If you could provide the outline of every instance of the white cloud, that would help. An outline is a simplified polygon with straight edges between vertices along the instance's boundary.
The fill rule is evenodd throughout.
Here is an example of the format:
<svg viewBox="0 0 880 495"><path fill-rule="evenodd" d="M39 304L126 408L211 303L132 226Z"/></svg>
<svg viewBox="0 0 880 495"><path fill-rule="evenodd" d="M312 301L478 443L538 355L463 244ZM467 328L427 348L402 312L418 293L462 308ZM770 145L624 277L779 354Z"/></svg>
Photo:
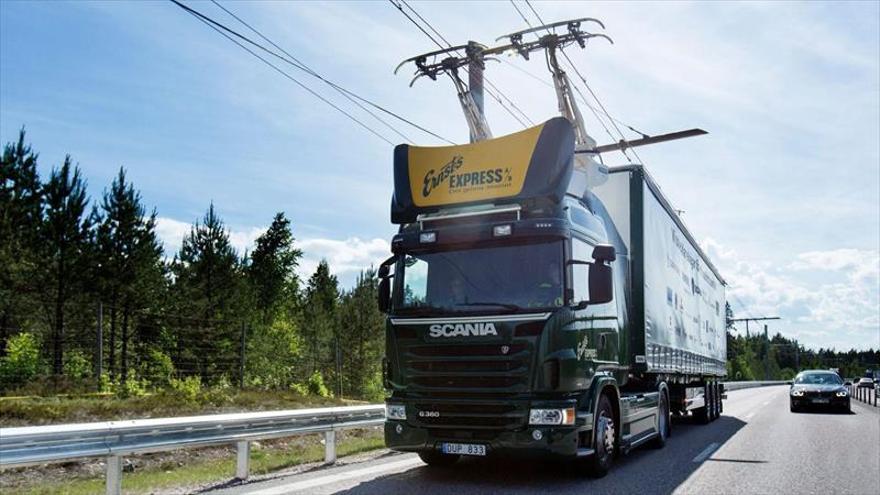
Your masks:
<svg viewBox="0 0 880 495"><path fill-rule="evenodd" d="M353 285L359 272L371 266L376 267L390 255L390 243L382 238L365 239L351 237L346 239L314 238L297 239L295 246L304 252L297 271L303 281L307 280L315 270L322 259L327 260L332 273L338 277L342 287L349 287ZM171 257L179 250L184 237L190 230L193 224L165 217L157 217L157 234L164 245L166 256ZM251 252L258 237L265 231L267 227L250 227L243 229L229 229L230 242L241 255L246 251Z"/></svg>
<svg viewBox="0 0 880 495"><path fill-rule="evenodd" d="M332 272L339 277L341 286L346 287L353 285L355 278L360 271L371 266L376 267L390 255L390 244L387 240L378 238L364 240L355 237L342 240L320 238L304 239L298 242L298 246L303 252L303 258L298 269L299 274L304 281L313 273L322 259L326 259Z"/></svg>
<svg viewBox="0 0 880 495"><path fill-rule="evenodd" d="M174 219L166 217L157 217L156 231L158 236L163 243L166 256L170 258L179 251L184 238L190 231L192 227L192 223L184 222ZM230 242L240 255L252 251L255 241L266 229L266 227L253 227L242 230L228 229Z"/></svg>
<svg viewBox="0 0 880 495"><path fill-rule="evenodd" d="M786 264L746 261L735 250L724 247L710 238L701 243L728 280L728 298L737 316L780 315L784 320L770 323L771 332L779 331L789 337L796 338L809 347L834 347L839 349L879 347L880 343L880 251L845 248L822 251L811 251L798 254L793 262Z"/></svg>

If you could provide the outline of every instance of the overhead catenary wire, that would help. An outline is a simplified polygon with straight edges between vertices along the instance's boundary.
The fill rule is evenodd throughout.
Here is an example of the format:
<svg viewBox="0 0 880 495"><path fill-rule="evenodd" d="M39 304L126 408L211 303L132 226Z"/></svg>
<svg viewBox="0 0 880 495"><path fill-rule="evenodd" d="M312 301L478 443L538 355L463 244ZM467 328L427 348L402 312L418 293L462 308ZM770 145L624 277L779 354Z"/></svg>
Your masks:
<svg viewBox="0 0 880 495"><path fill-rule="evenodd" d="M617 138L613 135L608 127L605 123L603 118L599 114L597 109L589 103L589 102L577 86L573 86L580 99L590 110L600 125L612 141L617 141ZM520 9L513 0L509 0L511 4L523 20L530 28L534 27L532 24ZM627 161L631 162L625 151L621 150ZM539 21L543 23L538 15ZM551 87L554 86L544 83Z"/></svg>
<svg viewBox="0 0 880 495"><path fill-rule="evenodd" d="M487 86L488 86L509 103L530 125L534 125L534 123L522 109L517 105L488 78L484 74L483 79ZM405 0L398 0L404 5L433 32L450 48L454 45L447 39L429 22ZM497 99L496 95L491 95Z"/></svg>
<svg viewBox="0 0 880 495"><path fill-rule="evenodd" d="M318 79L338 92L405 140L411 142L409 138L389 123L362 105L361 102L425 133L450 144L454 143L440 135L370 100L359 95L324 77L295 57L238 16L217 2L213 2L220 8L288 57L283 56L269 49L235 30L176 0L169 0L174 4L193 16L271 67L341 113L353 120L373 134L377 135L390 144L395 144L338 106L334 104L292 76L257 54L242 44L239 40L272 56Z"/></svg>
<svg viewBox="0 0 880 495"><path fill-rule="evenodd" d="M573 70L587 89L602 111L608 118L612 126L617 132L621 140L626 141L625 136L609 113L604 105L598 97L596 93L591 87L576 66L561 46L560 51L563 55L571 69ZM542 25L546 24L543 20L540 15L529 0L524 0L528 7ZM644 163L635 149L630 149L640 163ZM619 149L628 160L631 161L624 148Z"/></svg>
<svg viewBox="0 0 880 495"><path fill-rule="evenodd" d="M414 25L427 37L441 49L452 48L453 45L413 8L403 0L398 0L399 3L393 0L388 1L396 8ZM500 106L524 127L528 127L535 124L519 107L516 103L500 90L497 86L484 76L484 80L487 86L484 91L497 101ZM415 15L432 31L441 39L445 42L445 45L439 41L432 35L417 21L404 10L404 5ZM522 115L524 121L512 110L505 104L502 98L507 101L509 105ZM467 68L463 70L467 73Z"/></svg>

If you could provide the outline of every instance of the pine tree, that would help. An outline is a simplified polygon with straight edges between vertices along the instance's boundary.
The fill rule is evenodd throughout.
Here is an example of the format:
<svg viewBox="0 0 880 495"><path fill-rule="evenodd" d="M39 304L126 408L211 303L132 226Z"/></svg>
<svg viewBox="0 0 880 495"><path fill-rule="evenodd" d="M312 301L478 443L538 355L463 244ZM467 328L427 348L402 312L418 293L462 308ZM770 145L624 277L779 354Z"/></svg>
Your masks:
<svg viewBox="0 0 880 495"><path fill-rule="evenodd" d="M0 158L0 353L4 352L7 340L12 330L24 324L29 314L35 313L37 309L33 303L34 279L33 275L37 265L36 253L38 242L36 225L40 224L42 212L42 192L37 167L37 154L33 152L30 145L25 145L25 130L21 129L17 143L7 143Z"/></svg>
<svg viewBox="0 0 880 495"><path fill-rule="evenodd" d="M319 370L325 376L336 375L336 355L338 342L337 321L337 309L339 296L338 279L330 273L329 266L326 260L321 260L315 272L310 278L306 287L302 313L301 332L308 362L307 375Z"/></svg>
<svg viewBox="0 0 880 495"><path fill-rule="evenodd" d="M173 287L177 313L195 318L180 322L188 324L188 328L180 328L177 335L178 347L175 357L185 372L198 372L205 381L231 371L238 348L239 326L245 309L243 283L243 268L236 252L230 243L229 236L224 224L211 204L201 223L197 221L184 239L178 255L172 265Z"/></svg>
<svg viewBox="0 0 880 495"><path fill-rule="evenodd" d="M53 169L50 178L44 186L46 207L44 220L40 224L41 260L43 271L42 281L43 303L51 318L52 371L56 375L62 374L66 305L74 298L88 289L91 223L86 211L89 200L86 193L86 184L81 175L79 167L73 165L68 154L59 170Z"/></svg>
<svg viewBox="0 0 880 495"><path fill-rule="evenodd" d="M350 395L371 400L377 399L377 394L381 395L381 359L384 352L384 316L378 309L376 302L378 294L378 280L375 270L369 269L359 274L354 288L343 296L339 310L341 323L339 329L340 338L345 344L341 346L343 355L344 371L343 381L345 390Z"/></svg>
<svg viewBox="0 0 880 495"><path fill-rule="evenodd" d="M298 280L295 270L303 253L294 247L294 238L290 228L290 221L285 217L283 212L278 212L268 230L256 239L256 246L251 256L247 272L262 324L269 324L281 305L294 299L298 291Z"/></svg>
<svg viewBox="0 0 880 495"><path fill-rule="evenodd" d="M119 173L112 183L110 189L105 191L101 205L94 215L94 220L98 225L96 231L96 243L98 266L98 277L102 299L107 301L110 318L110 329L108 353L111 375L116 373L117 328L121 316L121 336L120 340L121 375L124 382L128 378L130 331L134 312L148 307L150 302L157 296L163 284L162 248L155 231L155 211L147 218L140 194L126 178L124 169L120 168Z"/></svg>

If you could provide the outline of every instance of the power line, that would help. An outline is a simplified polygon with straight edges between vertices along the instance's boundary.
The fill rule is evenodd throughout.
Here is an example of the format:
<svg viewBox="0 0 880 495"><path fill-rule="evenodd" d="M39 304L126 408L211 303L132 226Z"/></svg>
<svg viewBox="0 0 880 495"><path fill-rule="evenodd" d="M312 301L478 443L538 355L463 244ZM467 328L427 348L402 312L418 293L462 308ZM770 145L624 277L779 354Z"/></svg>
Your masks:
<svg viewBox="0 0 880 495"><path fill-rule="evenodd" d="M411 140L391 125L351 98L359 100L401 121L448 143L453 144L451 141L349 90L323 77L265 36L256 29L218 3L213 2L219 7L268 42L294 60L284 57L223 24L175 0L169 0L176 5L225 37L295 83L358 124L390 144L395 144L347 112L325 98L286 72L279 68L244 45L233 37L237 38L268 54L320 80L339 92L377 120L381 122L409 142Z"/></svg>
<svg viewBox="0 0 880 495"><path fill-rule="evenodd" d="M267 37L261 32L222 5L216 0L211 0L215 5L249 29L265 41L292 59L294 63L287 60L268 50L264 50L300 69L325 83L338 92L344 97L353 103L401 137L406 141L411 143L412 140L390 124L362 105L356 98L365 102L376 108L384 111L404 121L409 122L404 119L357 95L326 79L320 75L294 56Z"/></svg>
<svg viewBox="0 0 880 495"><path fill-rule="evenodd" d="M400 4L392 0L388 1L396 8L412 23L435 44L441 49L450 48L453 46L448 40L411 6L404 0L399 0ZM486 93L496 100L502 108L506 111L524 127L530 127L526 123L509 108L507 106L501 98L507 101L509 105L518 111L529 124L534 125L534 123L514 102L493 83L488 78L484 76L484 80L487 86ZM404 11L403 6L405 6L425 24L432 31L447 44L444 46L414 19ZM466 73L468 69L464 69Z"/></svg>

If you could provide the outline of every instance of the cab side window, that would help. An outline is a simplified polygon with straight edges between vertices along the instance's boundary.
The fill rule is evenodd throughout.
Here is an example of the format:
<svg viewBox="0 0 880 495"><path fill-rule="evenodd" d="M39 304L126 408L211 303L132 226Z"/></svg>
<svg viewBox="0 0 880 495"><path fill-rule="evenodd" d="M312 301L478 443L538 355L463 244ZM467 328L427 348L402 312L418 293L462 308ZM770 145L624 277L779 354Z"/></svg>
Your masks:
<svg viewBox="0 0 880 495"><path fill-rule="evenodd" d="M575 303L588 300L589 298L588 278L589 274L589 265L576 264L572 266L572 285L574 301ZM593 246L577 238L572 238L572 259L582 261L592 261L592 256Z"/></svg>

